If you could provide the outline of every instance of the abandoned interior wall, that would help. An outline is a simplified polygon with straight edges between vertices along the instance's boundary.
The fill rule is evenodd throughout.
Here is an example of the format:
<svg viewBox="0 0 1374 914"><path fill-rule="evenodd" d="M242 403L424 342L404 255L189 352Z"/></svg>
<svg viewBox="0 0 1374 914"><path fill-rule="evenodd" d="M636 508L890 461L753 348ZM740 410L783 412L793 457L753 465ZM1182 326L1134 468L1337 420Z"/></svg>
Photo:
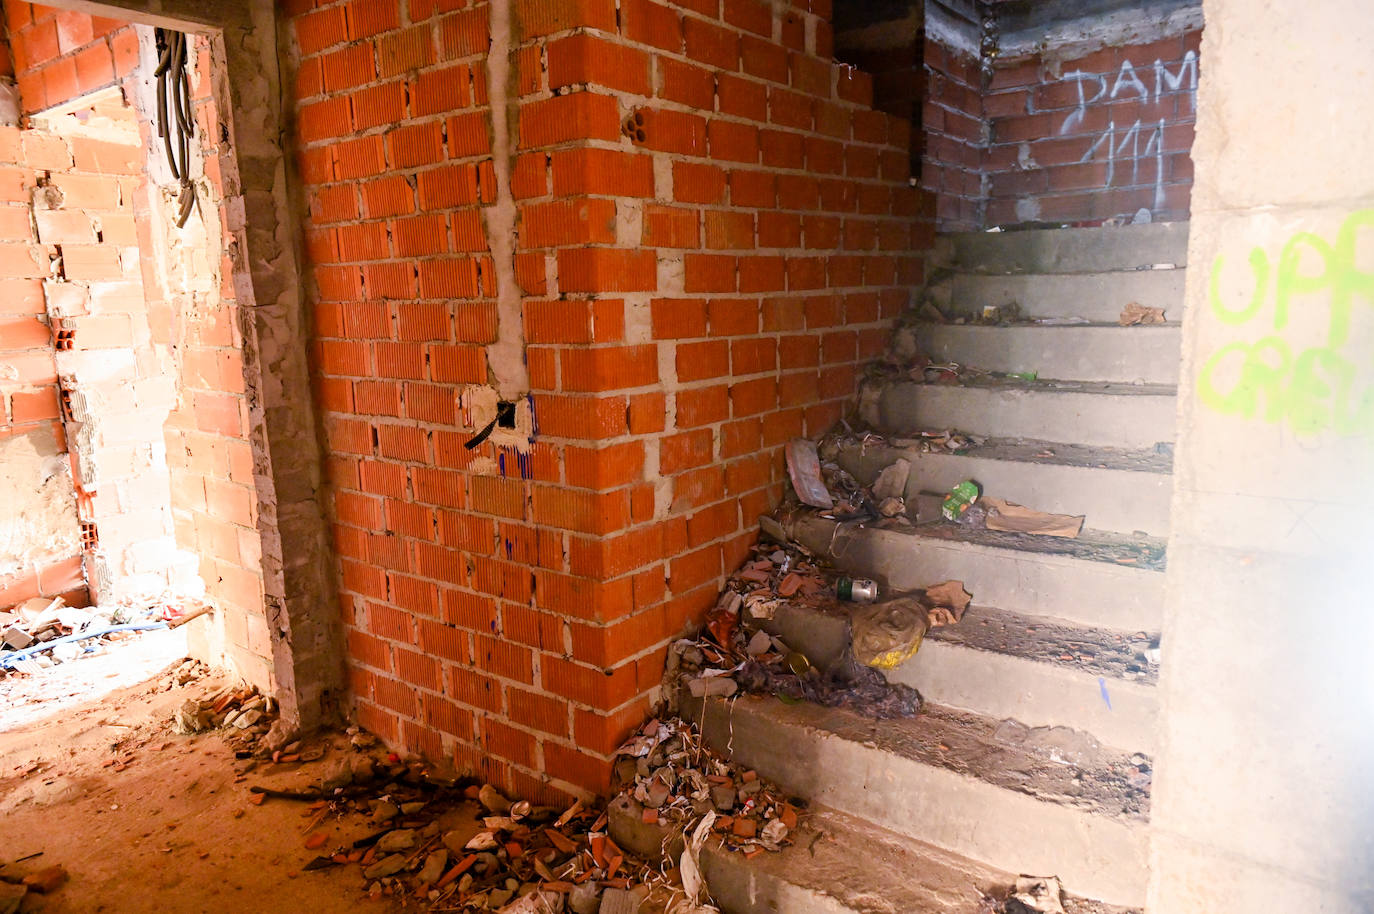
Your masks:
<svg viewBox="0 0 1374 914"><path fill-rule="evenodd" d="M1366 91L1374 49L1374 20L1357 0L1258 5L1238 0L1206 0L1202 54L1208 65L1200 86L1177 449L1162 670L1162 742L1153 794L1152 914L1208 914L1268 908L1353 914L1374 909L1374 845L1369 824L1374 785L1367 773L1374 746L1368 648L1374 635L1369 593L1374 426L1374 135L1374 98Z"/></svg>
<svg viewBox="0 0 1374 914"><path fill-rule="evenodd" d="M925 67L929 90L923 113L926 152L921 184L936 194L941 229L957 230L1026 223L1095 223L1132 219L1142 208L1156 221L1186 220L1192 171L1189 156L1196 113L1200 26L1196 3L1158 2L1111 15L1092 9L1105 3L1047 4L1030 23L1015 5L1003 7L991 18L977 18L960 3L932 0L927 5Z"/></svg>
<svg viewBox="0 0 1374 914"><path fill-rule="evenodd" d="M20 131L12 125L0 128L0 159L4 160L0 191L0 339L0 488L8 499L4 518L0 523L0 608L39 596L62 596L72 605L86 605L88 597L82 565L82 544L65 431L61 419L55 344L43 293L43 280L48 276L48 259L38 244L31 211L35 172L28 162L35 146L22 143ZM2 57L6 70L11 62L7 49Z"/></svg>
<svg viewBox="0 0 1374 914"><path fill-rule="evenodd" d="M211 624L195 626L195 651L204 659L227 665L258 686L272 687L272 655L264 607L241 323L232 277L233 237L224 226L224 176L234 163L221 149L230 134L218 117L210 70L210 40L198 39L191 57L191 85L198 138L191 159L198 205L183 229L173 225L180 192L168 170L154 124L152 73L157 56L150 28L9 0L5 12L28 129L19 134L25 145L44 149L45 157L33 162L32 202L42 251L54 262L44 288L48 317L57 332L67 434L72 438L89 580L100 599L163 593L209 597L218 609Z"/></svg>
<svg viewBox="0 0 1374 914"><path fill-rule="evenodd" d="M292 4L299 169L308 190L307 248L315 297L317 397L325 413L335 537L357 718L392 742L447 758L523 795L605 786L611 750L646 711L662 672L666 642L714 601L722 575L745 555L757 517L781 495L780 447L790 436L818 434L839 417L855 391L859 364L878 353L921 268L911 253L930 241L908 175L906 123L870 110L870 79L832 61L828 3L651 2L512 0L464 5L410 2ZM498 417L498 400L514 403L509 423L469 450L464 444Z"/></svg>

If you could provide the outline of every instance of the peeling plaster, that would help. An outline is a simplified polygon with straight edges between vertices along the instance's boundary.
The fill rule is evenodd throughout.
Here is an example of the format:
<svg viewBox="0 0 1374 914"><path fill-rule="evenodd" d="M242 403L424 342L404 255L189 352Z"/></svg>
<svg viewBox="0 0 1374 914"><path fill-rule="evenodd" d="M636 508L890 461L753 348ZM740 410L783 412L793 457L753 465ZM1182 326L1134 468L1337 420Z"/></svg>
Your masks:
<svg viewBox="0 0 1374 914"><path fill-rule="evenodd" d="M511 3L495 2L489 6L491 42L487 57L487 71L491 110L493 166L497 187L496 204L483 210L488 244L495 270L498 319L497 342L487 347L488 369L502 400L519 400L529 392L529 382L524 350L522 296L515 277L514 256L516 241L517 209L510 186L514 151L513 133L517 127L511 114L518 98L511 85L515 77L510 64L512 41Z"/></svg>
<svg viewBox="0 0 1374 914"><path fill-rule="evenodd" d="M0 490L7 494L7 508L0 522L0 582L46 560L65 558L80 552L81 542L73 486L66 456L59 448L51 428L43 427L29 432L0 439Z"/></svg>

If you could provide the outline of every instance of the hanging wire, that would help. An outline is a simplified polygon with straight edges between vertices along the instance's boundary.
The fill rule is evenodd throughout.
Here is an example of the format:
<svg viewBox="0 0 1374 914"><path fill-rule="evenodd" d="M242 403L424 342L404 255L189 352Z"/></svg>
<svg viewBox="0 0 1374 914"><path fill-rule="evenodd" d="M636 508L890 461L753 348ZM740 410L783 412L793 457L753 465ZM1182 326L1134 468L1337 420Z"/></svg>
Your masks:
<svg viewBox="0 0 1374 914"><path fill-rule="evenodd" d="M188 56L187 35L173 30L156 28L155 38L159 61L154 74L157 80L157 124L172 175L180 184L180 200L176 224L178 228L184 226L197 199L190 173L191 143L195 130L187 68Z"/></svg>

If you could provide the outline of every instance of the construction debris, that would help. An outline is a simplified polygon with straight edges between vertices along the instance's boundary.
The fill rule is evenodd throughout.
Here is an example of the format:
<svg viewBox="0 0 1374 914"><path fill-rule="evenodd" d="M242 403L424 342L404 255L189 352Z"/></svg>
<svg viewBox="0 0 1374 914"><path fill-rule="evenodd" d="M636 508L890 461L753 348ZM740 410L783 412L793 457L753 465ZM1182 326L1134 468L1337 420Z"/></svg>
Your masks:
<svg viewBox="0 0 1374 914"><path fill-rule="evenodd" d="M741 768L708 747L694 725L677 718L664 721L650 719L617 751L614 775L623 792L643 807L642 816L645 823L663 825L675 833L689 835L688 850L706 833L719 834L723 848L752 856L764 851L777 851L789 843L804 804L783 794L779 789L760 779L755 771ZM699 904L704 900L691 886L684 863L683 882L689 899Z"/></svg>
<svg viewBox="0 0 1374 914"><path fill-rule="evenodd" d="M806 504L827 509L833 507L833 501L825 485L821 479L821 468L815 445L811 442L803 439L795 439L787 443L785 450L786 464L793 487L799 498Z"/></svg>
<svg viewBox="0 0 1374 914"><path fill-rule="evenodd" d="M851 651L827 669L818 669L809 658L763 628L784 603L830 608L844 616L826 576L798 547L755 546L755 558L745 564L731 577L697 638L677 641L670 651L665 693L676 696L680 685L693 697L730 697L739 691L775 695L786 701L807 701L833 707L844 707L872 717L912 717L919 713L922 698L914 688L889 682L879 671L856 661Z"/></svg>
<svg viewBox="0 0 1374 914"><path fill-rule="evenodd" d="M671 889L663 877L616 846L607 833L607 815L602 807L577 801L567 807L536 806L526 801L512 801L491 785L444 776L417 759L401 759L364 731L349 729L349 741L323 739L311 744L293 742L271 752L260 743L243 771L267 777L296 770L302 763L323 760L322 769L289 788L254 783L249 789L255 805L270 799L307 803L303 847L315 855L300 866L305 871L356 865L366 883L368 898L397 897L431 912L496 911L517 914L620 910L614 906L630 900L629 911L637 910L650 884ZM208 708L200 701L192 719L199 725L208 711L228 722L253 710L259 697L236 692L221 696ZM372 826L364 837L335 845L320 827L329 820L362 817ZM265 716L248 725L250 733L265 730Z"/></svg>
<svg viewBox="0 0 1374 914"><path fill-rule="evenodd" d="M59 664L104 651L111 645L145 631L173 628L212 610L208 604L194 603L162 597L132 598L105 606L84 609L68 607L60 597L52 599L36 598L20 603L7 612L0 613L0 677L8 671L35 674Z"/></svg>

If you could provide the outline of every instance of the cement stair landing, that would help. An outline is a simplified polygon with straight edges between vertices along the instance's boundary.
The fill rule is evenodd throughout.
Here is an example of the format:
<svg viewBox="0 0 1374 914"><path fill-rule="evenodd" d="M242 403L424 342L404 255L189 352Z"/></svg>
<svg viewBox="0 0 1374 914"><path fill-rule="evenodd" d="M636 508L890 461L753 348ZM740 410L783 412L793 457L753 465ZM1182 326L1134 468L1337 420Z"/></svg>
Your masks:
<svg viewBox="0 0 1374 914"><path fill-rule="evenodd" d="M1148 786L1133 786L1129 757L1093 746L1089 739L1061 730L1050 737L1074 747L1076 765L1055 761L1052 752L1027 747L1024 729L1009 741L1002 722L932 705L918 719L875 721L844 710L750 696L730 700L684 701L683 714L699 723L708 744L788 791L905 837L936 845L953 854L979 861L994 861L1008 871L1059 875L1073 893L1124 907L1142 904L1146 877Z"/></svg>
<svg viewBox="0 0 1374 914"><path fill-rule="evenodd" d="M1003 894L1014 876L823 806L813 806L804 813L792 846L747 860L708 841L700 862L714 901L725 914L983 914L982 896ZM639 805L622 795L609 806L609 828L617 845L649 859L660 859L665 848L674 859L681 853L682 839L660 826L643 824ZM1132 914L1129 910L1073 897L1065 898L1066 914Z"/></svg>

